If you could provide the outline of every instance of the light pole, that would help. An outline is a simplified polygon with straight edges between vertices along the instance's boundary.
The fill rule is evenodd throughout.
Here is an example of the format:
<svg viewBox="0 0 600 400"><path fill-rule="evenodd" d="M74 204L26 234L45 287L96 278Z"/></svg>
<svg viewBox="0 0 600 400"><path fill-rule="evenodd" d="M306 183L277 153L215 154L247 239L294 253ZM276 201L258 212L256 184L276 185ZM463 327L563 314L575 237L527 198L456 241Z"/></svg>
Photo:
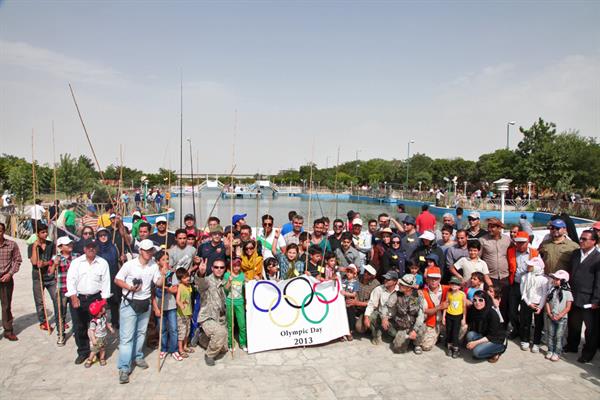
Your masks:
<svg viewBox="0 0 600 400"><path fill-rule="evenodd" d="M463 193L466 199L467 197L467 186L468 182L466 181L463 182L464 188L464 193Z"/></svg>
<svg viewBox="0 0 600 400"><path fill-rule="evenodd" d="M409 190L408 189L409 177L410 149L410 145L415 143L415 141L414 140L410 140L407 144L407 150L406 169L406 174L405 191Z"/></svg>
<svg viewBox="0 0 600 400"><path fill-rule="evenodd" d="M456 175L452 180L452 181L454 185L454 200L455 206L457 203L457 186L458 178Z"/></svg>
<svg viewBox="0 0 600 400"><path fill-rule="evenodd" d="M355 171L355 175L357 178L358 180L358 168L359 164L358 162L358 158L359 152L362 150L356 150L355 155L355 160L356 164Z"/></svg>
<svg viewBox="0 0 600 400"><path fill-rule="evenodd" d="M422 182L423 181L419 181L418 183L419 187L419 194L421 192Z"/></svg>
<svg viewBox="0 0 600 400"><path fill-rule="evenodd" d="M503 224L504 222L505 206L505 196L506 190L507 192L509 188L509 184L513 181L510 179L503 178L493 182L497 187L497 189L501 194L501 220Z"/></svg>
<svg viewBox="0 0 600 400"><path fill-rule="evenodd" d="M448 177L444 177L443 179L446 183L446 189L447 189L444 202L445 202L446 208L447 208L449 203L450 189L450 180Z"/></svg>
<svg viewBox="0 0 600 400"><path fill-rule="evenodd" d="M528 183L528 203L531 203L531 191L532 183L530 180Z"/></svg>
<svg viewBox="0 0 600 400"><path fill-rule="evenodd" d="M506 146L506 150L509 150L509 138L510 126L516 124L516 121L510 121L509 123L508 121L506 128L507 126L507 135Z"/></svg>

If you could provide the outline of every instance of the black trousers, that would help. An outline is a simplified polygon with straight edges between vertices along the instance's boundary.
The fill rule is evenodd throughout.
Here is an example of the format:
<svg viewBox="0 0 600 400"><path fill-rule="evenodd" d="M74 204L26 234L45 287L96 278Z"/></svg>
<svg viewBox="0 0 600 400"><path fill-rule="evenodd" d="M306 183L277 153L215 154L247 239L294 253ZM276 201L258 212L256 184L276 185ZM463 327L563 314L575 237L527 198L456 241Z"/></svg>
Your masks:
<svg viewBox="0 0 600 400"><path fill-rule="evenodd" d="M71 301L69 303L70 311L73 324L73 334L77 347L77 352L79 356L88 357L90 352L89 338L87 332L89 323L92 318L89 312L89 305L94 301L101 298L100 292L90 296L78 296L80 303L80 307L76 308L73 307Z"/></svg>
<svg viewBox="0 0 600 400"><path fill-rule="evenodd" d="M459 347L459 336L461 324L464 315L454 315L446 314L445 325L446 323L446 341L447 345L451 345L455 347Z"/></svg>
<svg viewBox="0 0 600 400"><path fill-rule="evenodd" d="M587 360L591 360L594 356L598 347L599 325L599 316L600 310L586 309L573 305L568 315L568 330L566 350L576 352L579 346L581 338L582 325L585 324L586 328L585 335L585 343L582 350L582 357Z"/></svg>
<svg viewBox="0 0 600 400"><path fill-rule="evenodd" d="M544 324L544 316L543 311L537 314L523 301L521 301L519 314L520 316L520 330L519 335L522 342L529 342L530 340L532 316L534 321L534 327L533 344L537 345L541 344L542 332Z"/></svg>
<svg viewBox="0 0 600 400"><path fill-rule="evenodd" d="M510 287L508 278L502 279L491 279L494 286L498 286L500 292L495 294L500 296L500 312L504 322L502 323L506 329L509 319L509 297Z"/></svg>
<svg viewBox="0 0 600 400"><path fill-rule="evenodd" d="M516 334L520 334L520 324L519 305L521 301L521 297L520 284L515 282L509 287L508 304L508 315L510 324L512 328L512 332Z"/></svg>

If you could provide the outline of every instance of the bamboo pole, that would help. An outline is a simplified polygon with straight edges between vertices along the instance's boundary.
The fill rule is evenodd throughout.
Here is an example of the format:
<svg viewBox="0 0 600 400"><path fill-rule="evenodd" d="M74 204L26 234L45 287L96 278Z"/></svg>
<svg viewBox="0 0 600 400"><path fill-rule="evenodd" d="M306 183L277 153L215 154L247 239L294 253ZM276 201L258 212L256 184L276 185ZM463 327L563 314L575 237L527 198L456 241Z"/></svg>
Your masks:
<svg viewBox="0 0 600 400"><path fill-rule="evenodd" d="M54 239L55 251L58 256L58 262L55 271L57 282L56 291L56 295L58 307L58 334L60 339L64 339L64 326L62 318L62 303L60 294L59 279L60 258L58 246L57 242L58 236L58 226L54 223L56 231L56 236ZM54 194L54 199L55 215L58 219L57 192L57 176L56 169L55 146L54 121L52 121L52 139L53 161Z"/></svg>
<svg viewBox="0 0 600 400"><path fill-rule="evenodd" d="M165 294L166 278L166 274L162 276L162 286L161 290L162 294L161 299L160 316L159 331L158 350L159 348L158 355L158 372L161 373L161 360L160 356L162 347L162 331L164 316L164 304ZM168 244L168 238L169 218L166 218L167 222L165 241L165 253L168 254L167 248Z"/></svg>
<svg viewBox="0 0 600 400"><path fill-rule="evenodd" d="M338 216L338 194L337 190L338 176L339 163L340 147L338 146L337 156L337 160L335 174L334 190L335 194L335 217L337 220Z"/></svg>

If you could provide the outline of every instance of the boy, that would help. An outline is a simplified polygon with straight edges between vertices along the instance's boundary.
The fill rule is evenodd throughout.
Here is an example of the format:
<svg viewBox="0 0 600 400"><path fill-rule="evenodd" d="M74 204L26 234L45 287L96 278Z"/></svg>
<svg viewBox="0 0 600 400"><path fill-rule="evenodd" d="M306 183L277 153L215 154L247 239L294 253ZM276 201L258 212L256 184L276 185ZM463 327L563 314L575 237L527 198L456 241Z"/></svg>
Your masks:
<svg viewBox="0 0 600 400"><path fill-rule="evenodd" d="M245 284L245 276L241 271L241 259L235 258L232 263L232 271L224 274L223 282L226 282L224 287L226 298L225 302L226 306L226 317L228 329L228 348L233 349L233 336L232 313L233 311L239 331L239 343L240 347L243 351L247 351L247 339L243 291ZM276 260L271 257L267 259Z"/></svg>
<svg viewBox="0 0 600 400"><path fill-rule="evenodd" d="M468 253L468 257L464 257L460 259L450 268L450 272L455 276L462 280L466 280L470 278L473 272L481 272L484 276L484 281L489 286L493 285L489 276L488 264L479 257L481 248L481 243L477 240L469 240L467 245ZM462 270L462 276L460 275L459 270Z"/></svg>
<svg viewBox="0 0 600 400"><path fill-rule="evenodd" d="M415 277L414 281L415 283L413 288L418 289L422 288L424 282L423 277L423 275L419 272L420 270L419 266L414 260L413 260L406 261L409 263L408 267L409 273L413 275Z"/></svg>
<svg viewBox="0 0 600 400"><path fill-rule="evenodd" d="M464 291L467 296L467 306L471 306L472 299L474 295L474 293L480 290L485 290L484 277L483 273L477 271L472 273L469 281L467 286L465 287Z"/></svg>
<svg viewBox="0 0 600 400"><path fill-rule="evenodd" d="M192 289L190 282L190 274L185 268L181 267L176 270L176 276L179 283L176 299L177 309L178 344L179 355L183 358L187 358L189 357L188 353L194 353L193 349L188 348L188 341L192 311L191 299ZM178 362L182 360L176 358Z"/></svg>
<svg viewBox="0 0 600 400"><path fill-rule="evenodd" d="M466 325L466 317L467 311L466 296L464 292L460 290L462 282L460 278L453 276L449 282L449 290L447 295L448 307L443 314L443 321L446 327L447 355L456 358L459 356L459 336L461 325Z"/></svg>
<svg viewBox="0 0 600 400"><path fill-rule="evenodd" d="M348 304L348 300L355 300L360 289L360 284L357 278L357 269L355 265L350 265L345 268L345 277L342 282L340 293L345 297L346 301L347 313L350 329L350 334L344 337L347 341L352 341L353 339L352 333L356 324L356 311L355 307Z"/></svg>
<svg viewBox="0 0 600 400"><path fill-rule="evenodd" d="M90 314L92 317L88 330L88 335L92 346L89 356L84 365L86 368L90 368L94 361L96 355L98 355L100 366L106 366L105 353L107 330L114 334L112 326L106 321L106 299L101 300L96 300L90 304L89 309Z"/></svg>
<svg viewBox="0 0 600 400"><path fill-rule="evenodd" d="M337 261L335 253L331 252L327 252L325 256L325 264L324 269L320 269L322 280L336 279Z"/></svg>
<svg viewBox="0 0 600 400"><path fill-rule="evenodd" d="M72 254L73 248L72 240L68 236L64 236L57 239L57 246L60 253L55 257L55 261L49 269L50 274L54 272L56 267L57 283L57 288L59 299L60 315L62 324L62 328L57 329L58 335L57 345L61 347L65 345L65 330L69 327L66 323L67 303L67 298L65 294L67 291L67 275L69 267L73 258ZM57 326L61 326L58 323Z"/></svg>

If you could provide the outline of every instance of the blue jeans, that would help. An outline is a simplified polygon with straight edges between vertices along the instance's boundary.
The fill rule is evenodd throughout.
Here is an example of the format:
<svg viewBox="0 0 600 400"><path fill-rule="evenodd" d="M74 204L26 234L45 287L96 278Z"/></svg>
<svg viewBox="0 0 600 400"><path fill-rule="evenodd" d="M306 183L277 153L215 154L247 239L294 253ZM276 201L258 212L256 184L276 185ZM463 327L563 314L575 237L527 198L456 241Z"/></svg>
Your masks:
<svg viewBox="0 0 600 400"><path fill-rule="evenodd" d="M547 336L548 350L549 353L554 353L560 355L562 352L563 344L562 346L564 333L567 326L567 318L564 318L558 321L553 321L548 318L548 332Z"/></svg>
<svg viewBox="0 0 600 400"><path fill-rule="evenodd" d="M473 357L477 359L488 359L497 354L502 353L505 349L504 345L490 342L486 342L478 345L472 350ZM474 331L467 332L466 339L467 343L480 339L484 336Z"/></svg>
<svg viewBox="0 0 600 400"><path fill-rule="evenodd" d="M178 340L177 317L177 309L170 310L164 310L164 316L162 328L162 335L161 352L174 353L178 351ZM161 324L160 323L160 318L156 318L158 319L157 325Z"/></svg>
<svg viewBox="0 0 600 400"><path fill-rule="evenodd" d="M131 306L121 302L120 309L120 327L119 331L120 339L118 365L118 370L129 372L131 371L131 364L133 360L143 360L143 349L151 308L150 306L146 312L139 314L136 313Z"/></svg>

